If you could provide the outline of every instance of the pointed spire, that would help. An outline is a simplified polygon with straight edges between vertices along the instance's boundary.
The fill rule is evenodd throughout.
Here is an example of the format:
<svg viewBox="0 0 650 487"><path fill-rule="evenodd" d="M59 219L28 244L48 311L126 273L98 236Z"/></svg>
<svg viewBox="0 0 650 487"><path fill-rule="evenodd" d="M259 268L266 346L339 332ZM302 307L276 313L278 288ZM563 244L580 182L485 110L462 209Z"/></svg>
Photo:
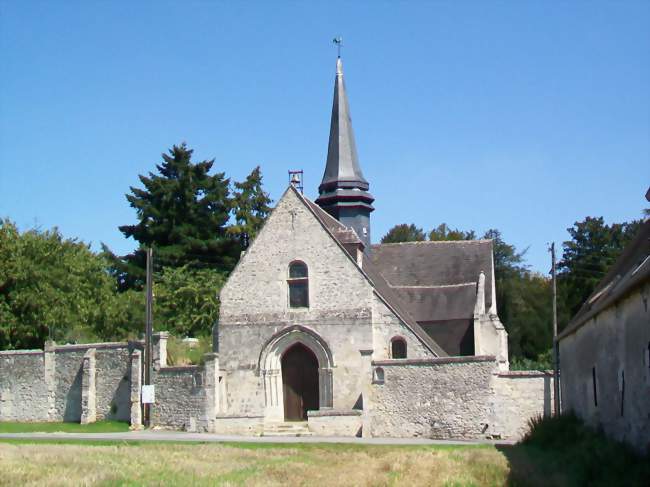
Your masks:
<svg viewBox="0 0 650 487"><path fill-rule="evenodd" d="M336 72L326 168L319 189L319 196L316 202L331 215L345 225L353 228L364 242L368 249L370 245L370 228L369 215L375 209L371 206L374 199L368 191L369 185L364 177L359 164L347 97L346 92L341 58L337 57Z"/></svg>
<svg viewBox="0 0 650 487"><path fill-rule="evenodd" d="M327 162L320 190L335 187L344 187L368 189L368 184L364 177L359 165L354 135L346 92L341 58L339 56L336 63L336 72L328 149Z"/></svg>

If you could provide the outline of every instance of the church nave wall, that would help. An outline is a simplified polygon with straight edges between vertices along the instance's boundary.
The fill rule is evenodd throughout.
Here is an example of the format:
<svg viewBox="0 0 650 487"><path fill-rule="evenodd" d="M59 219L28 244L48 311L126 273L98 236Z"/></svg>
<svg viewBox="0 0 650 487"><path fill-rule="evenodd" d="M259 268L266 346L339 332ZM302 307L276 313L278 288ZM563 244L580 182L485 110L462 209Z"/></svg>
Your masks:
<svg viewBox="0 0 650 487"><path fill-rule="evenodd" d="M390 343L392 338L399 336L406 340L407 346L407 358L431 358L435 356L396 315L385 305L383 301L374 295L373 304L373 315L372 319L373 327L373 359L377 360L390 359Z"/></svg>

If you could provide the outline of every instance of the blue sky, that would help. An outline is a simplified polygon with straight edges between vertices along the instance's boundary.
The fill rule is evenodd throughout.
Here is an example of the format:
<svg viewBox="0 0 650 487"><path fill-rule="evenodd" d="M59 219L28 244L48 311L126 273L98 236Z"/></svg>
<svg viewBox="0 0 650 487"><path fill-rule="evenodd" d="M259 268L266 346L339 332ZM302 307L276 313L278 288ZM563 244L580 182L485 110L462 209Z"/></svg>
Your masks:
<svg viewBox="0 0 650 487"><path fill-rule="evenodd" d="M193 148L197 159L216 158L215 168L241 180L256 164L262 167L266 187L276 201L287 185L287 169L305 169L305 193L315 199L325 163L336 53L330 39L342 35L345 74L361 165L376 200L372 221L373 240L378 240L394 223L411 222L428 229L443 222L464 229L500 228L506 240L521 249L528 247L527 259L534 270L548 271L547 242L567 239L566 228L587 216L604 216L608 222L640 218L650 178L650 2L471 1L455 2L72 2L0 1L0 215L16 221L21 228L58 226L65 236L82 238L97 248L102 241L121 254L135 247L116 228L136 219L124 196L139 174L153 170L163 151L184 140Z"/></svg>

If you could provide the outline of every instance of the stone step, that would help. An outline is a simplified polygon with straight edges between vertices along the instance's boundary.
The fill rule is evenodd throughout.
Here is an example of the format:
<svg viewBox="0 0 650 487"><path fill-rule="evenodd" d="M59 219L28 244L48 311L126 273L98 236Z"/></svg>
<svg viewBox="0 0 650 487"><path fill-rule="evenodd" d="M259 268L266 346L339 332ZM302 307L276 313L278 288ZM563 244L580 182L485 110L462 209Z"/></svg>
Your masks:
<svg viewBox="0 0 650 487"><path fill-rule="evenodd" d="M283 423L265 423L262 436L310 436L311 434L305 422L290 423L287 422Z"/></svg>

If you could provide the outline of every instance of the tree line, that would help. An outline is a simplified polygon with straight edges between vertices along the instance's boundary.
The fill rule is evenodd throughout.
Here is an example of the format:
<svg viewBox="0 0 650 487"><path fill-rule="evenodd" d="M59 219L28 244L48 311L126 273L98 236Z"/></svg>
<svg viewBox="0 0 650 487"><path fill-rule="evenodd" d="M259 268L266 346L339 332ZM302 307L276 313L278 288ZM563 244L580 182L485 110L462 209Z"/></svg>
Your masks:
<svg viewBox="0 0 650 487"><path fill-rule="evenodd" d="M515 368L551 367L552 323L552 291L550 276L531 271L525 260L526 249L520 251L504 241L501 232L491 228L480 237L493 240L498 313L508 332L510 358ZM607 225L602 217L587 217L567 229L570 238L563 242L562 255L558 263L557 285L558 299L558 327L561 331L576 313L638 230L642 220ZM427 232L413 224L400 224L391 228L382 239L382 243L417 241L464 240L477 239L476 231L455 229L444 223Z"/></svg>
<svg viewBox="0 0 650 487"><path fill-rule="evenodd" d="M257 167L241 182L232 181L222 172L213 172L214 160L195 162L191 160L193 151L184 144L172 147L156 167L156 172L138 176L143 188L132 187L126 197L136 214L137 223L118 227L124 236L137 241L137 249L128 255L118 256L104 244L100 253L91 252L89 245L74 239L65 239L57 229L41 231L37 228L22 232L8 218L0 222L0 349L41 348L47 339L72 343L99 340L117 340L140 337L143 328L146 249L153 246L155 252L154 267L155 323L157 329L167 330L179 336L206 336L218 317L219 305L218 293L242 252L261 227L270 210L271 199L263 189L261 169Z"/></svg>
<svg viewBox="0 0 650 487"><path fill-rule="evenodd" d="M64 238L57 229L20 231L8 218L0 223L0 349L40 348L47 339L71 343L98 340L117 340L140 337L143 328L144 308L145 251L149 246L154 248L155 326L181 336L200 336L209 334L219 312L218 293L244 250L257 233L271 210L271 198L264 190L261 170L256 166L243 181L232 181L222 172L214 171L214 160L192 161L192 151L184 143L171 148L153 172L138 176L142 187L131 187L126 197L136 216L136 223L120 226L119 230L137 243L136 250L120 257L103 244L101 252L93 252L85 242ZM525 262L525 252L505 242L497 229L491 229L480 237L494 240L495 272L500 316L508 331L510 354L515 363L550 360L551 330L551 290L548 276L530 271ZM566 325L639 227L640 221L607 225L602 218L588 218L571 226L558 267L558 304L560 328ZM474 240L477 232L455 229L443 223L427 232L413 224L395 225L382 239L382 243L431 240Z"/></svg>

